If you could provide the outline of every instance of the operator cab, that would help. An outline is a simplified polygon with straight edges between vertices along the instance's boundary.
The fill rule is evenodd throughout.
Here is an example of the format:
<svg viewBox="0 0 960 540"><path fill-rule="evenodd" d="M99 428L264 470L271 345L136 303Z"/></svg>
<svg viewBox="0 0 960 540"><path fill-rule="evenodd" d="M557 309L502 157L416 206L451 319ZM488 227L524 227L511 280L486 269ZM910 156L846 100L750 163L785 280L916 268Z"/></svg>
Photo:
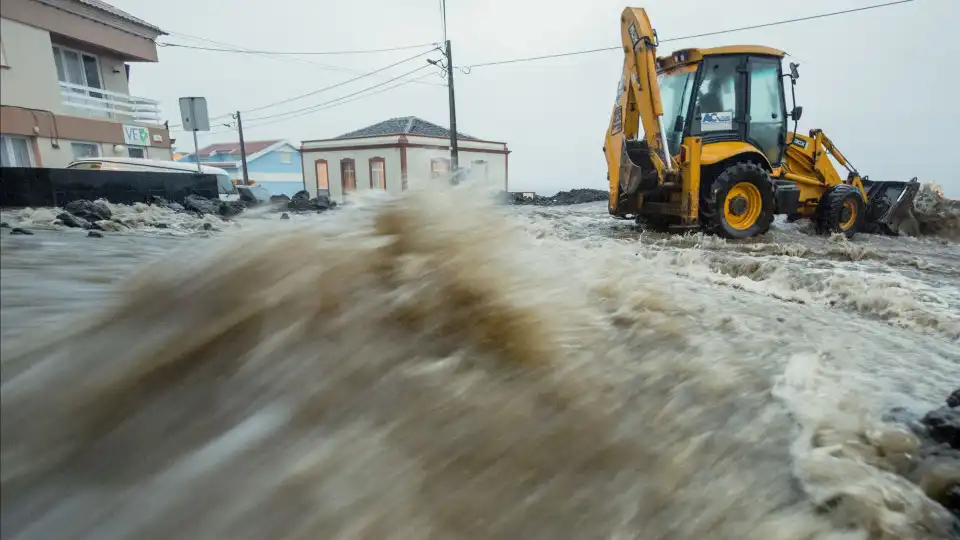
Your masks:
<svg viewBox="0 0 960 540"><path fill-rule="evenodd" d="M787 139L787 114L782 79L781 61L785 53L773 48L758 46L731 46L706 49L685 49L657 59L657 66L666 139L672 155L679 154L681 141L688 136L701 137L704 144L729 141L741 141L753 145L764 154L772 167L777 167L782 161Z"/></svg>

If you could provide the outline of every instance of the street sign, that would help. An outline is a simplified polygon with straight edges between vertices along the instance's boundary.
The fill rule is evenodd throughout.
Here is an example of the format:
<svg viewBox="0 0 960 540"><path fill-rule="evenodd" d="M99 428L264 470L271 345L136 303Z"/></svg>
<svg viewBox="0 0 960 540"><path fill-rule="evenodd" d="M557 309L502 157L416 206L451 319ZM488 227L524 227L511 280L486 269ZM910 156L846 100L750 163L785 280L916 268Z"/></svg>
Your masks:
<svg viewBox="0 0 960 540"><path fill-rule="evenodd" d="M183 131L209 131L210 127L206 101L204 97L180 97L179 102Z"/></svg>

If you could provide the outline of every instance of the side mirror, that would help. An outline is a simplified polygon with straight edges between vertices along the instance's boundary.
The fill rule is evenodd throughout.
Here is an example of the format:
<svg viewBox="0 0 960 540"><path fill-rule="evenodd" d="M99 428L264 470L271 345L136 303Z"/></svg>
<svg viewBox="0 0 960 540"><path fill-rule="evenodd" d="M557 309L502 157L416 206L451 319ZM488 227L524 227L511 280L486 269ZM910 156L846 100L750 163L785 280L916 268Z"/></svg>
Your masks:
<svg viewBox="0 0 960 540"><path fill-rule="evenodd" d="M795 80L799 78L798 67L800 66L796 63L791 62L789 65L791 78Z"/></svg>
<svg viewBox="0 0 960 540"><path fill-rule="evenodd" d="M795 121L798 121L802 115L803 106L795 106L791 112L790 115L791 119Z"/></svg>

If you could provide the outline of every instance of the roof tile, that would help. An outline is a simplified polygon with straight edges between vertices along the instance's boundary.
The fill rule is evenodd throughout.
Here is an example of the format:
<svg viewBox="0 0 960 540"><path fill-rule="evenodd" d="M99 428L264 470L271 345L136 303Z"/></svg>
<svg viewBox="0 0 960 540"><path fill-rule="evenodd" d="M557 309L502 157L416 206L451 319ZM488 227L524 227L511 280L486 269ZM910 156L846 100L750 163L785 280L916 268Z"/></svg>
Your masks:
<svg viewBox="0 0 960 540"><path fill-rule="evenodd" d="M206 146L202 148L198 152L202 160L205 157L214 152L222 153L235 154L239 156L240 150L239 142L229 142L227 143L217 143ZM263 140L259 141L245 141L245 145L246 153L248 157L261 151L281 141L282 140Z"/></svg>
<svg viewBox="0 0 960 540"><path fill-rule="evenodd" d="M370 126L335 137L335 139L343 139L362 138L392 135L416 135L441 138L449 138L450 134L449 129L443 127L414 116L390 118L389 119ZM470 140L477 141L477 138L458 132L458 139L463 140Z"/></svg>

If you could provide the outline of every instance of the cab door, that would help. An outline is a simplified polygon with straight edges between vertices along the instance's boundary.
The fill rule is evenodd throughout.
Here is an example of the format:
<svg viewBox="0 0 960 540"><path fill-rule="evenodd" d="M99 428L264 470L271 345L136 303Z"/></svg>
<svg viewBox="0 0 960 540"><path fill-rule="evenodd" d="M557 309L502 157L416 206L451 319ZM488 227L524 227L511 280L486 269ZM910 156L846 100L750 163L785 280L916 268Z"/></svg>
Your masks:
<svg viewBox="0 0 960 540"><path fill-rule="evenodd" d="M774 167L780 164L786 144L787 120L782 81L781 61L778 57L752 56L747 61L747 70L749 81L747 88L747 101L748 105L746 141L760 150Z"/></svg>

